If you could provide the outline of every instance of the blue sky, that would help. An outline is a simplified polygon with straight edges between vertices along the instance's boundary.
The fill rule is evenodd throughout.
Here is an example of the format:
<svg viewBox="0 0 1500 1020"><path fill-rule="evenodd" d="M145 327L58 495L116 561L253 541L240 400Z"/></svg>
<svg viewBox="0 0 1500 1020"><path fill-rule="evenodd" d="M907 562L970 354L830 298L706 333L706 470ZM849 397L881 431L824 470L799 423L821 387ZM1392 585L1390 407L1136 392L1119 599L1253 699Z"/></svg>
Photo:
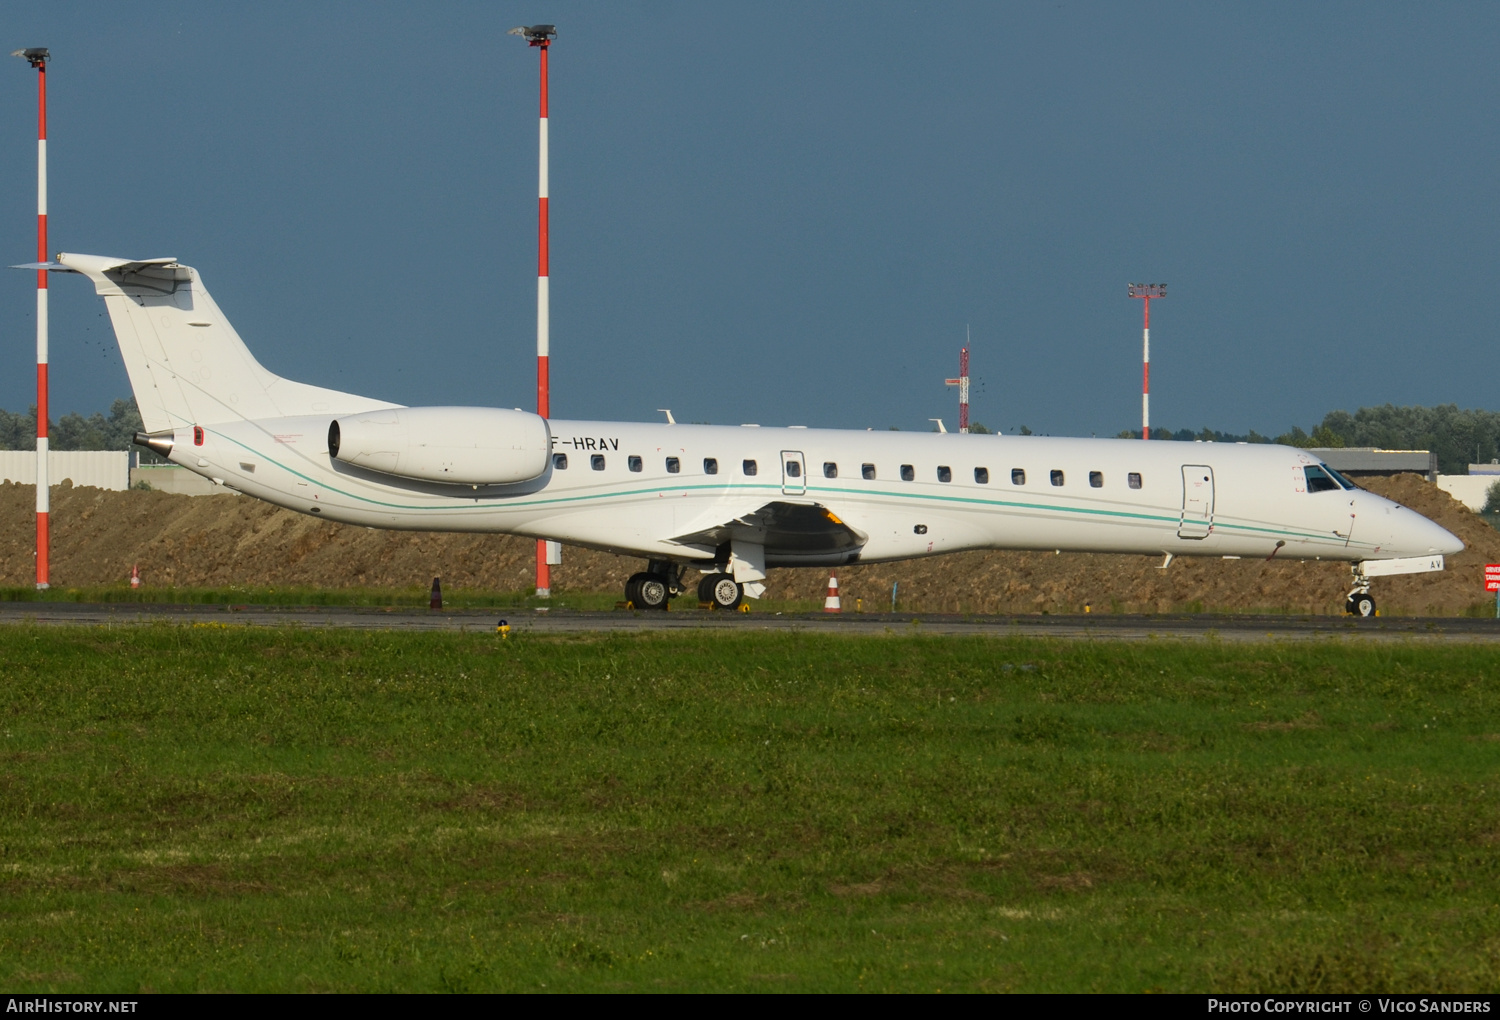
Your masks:
<svg viewBox="0 0 1500 1020"><path fill-rule="evenodd" d="M506 28L549 20L560 27L552 58L552 250L554 415L649 420L667 406L683 421L923 428L928 417L957 418L952 376L966 325L972 330L975 420L1057 434L1108 434L1139 423L1140 306L1124 294L1129 280L1167 281L1171 295L1153 308L1153 424L1267 431L1314 423L1328 410L1389 402L1496 407L1497 82L1500 6L1473 4L633 4L79 3L12 6L2 47L50 46L52 248L133 257L175 256L194 266L259 359L279 374L406 402L533 406L537 57ZM53 283L53 410L99 410L129 388L98 299L77 277ZM15 58L0 77L0 234L14 263L33 257L35 73ZM33 297L28 273L0 275L0 406L18 410L32 401Z"/></svg>

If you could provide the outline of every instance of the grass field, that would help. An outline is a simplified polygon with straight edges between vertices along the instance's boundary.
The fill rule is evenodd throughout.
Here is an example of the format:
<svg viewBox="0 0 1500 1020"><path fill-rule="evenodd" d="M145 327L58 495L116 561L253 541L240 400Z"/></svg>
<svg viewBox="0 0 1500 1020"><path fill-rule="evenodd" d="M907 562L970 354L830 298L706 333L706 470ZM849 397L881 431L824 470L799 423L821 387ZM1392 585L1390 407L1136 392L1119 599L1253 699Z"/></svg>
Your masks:
<svg viewBox="0 0 1500 1020"><path fill-rule="evenodd" d="M1493 990L1500 975L1500 708L1495 652L1469 646L1335 644L1245 645L692 634L537 639L163 625L106 629L0 628L0 986L19 991L80 990Z"/></svg>

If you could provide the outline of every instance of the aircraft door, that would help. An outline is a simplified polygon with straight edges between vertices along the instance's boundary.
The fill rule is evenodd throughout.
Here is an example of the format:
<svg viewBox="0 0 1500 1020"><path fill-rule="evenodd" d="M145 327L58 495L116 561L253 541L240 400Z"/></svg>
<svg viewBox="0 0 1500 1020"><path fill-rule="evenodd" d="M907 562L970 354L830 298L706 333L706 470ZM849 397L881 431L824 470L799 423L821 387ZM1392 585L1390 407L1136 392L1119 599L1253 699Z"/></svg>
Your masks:
<svg viewBox="0 0 1500 1020"><path fill-rule="evenodd" d="M1183 489L1183 503L1178 534L1183 539L1201 539L1207 537L1212 530L1214 507L1214 485L1212 468L1204 465L1184 465L1182 469Z"/></svg>
<svg viewBox="0 0 1500 1020"><path fill-rule="evenodd" d="M806 490L806 479L805 460L802 453L798 451L781 451L782 473L782 493L790 495L804 495Z"/></svg>

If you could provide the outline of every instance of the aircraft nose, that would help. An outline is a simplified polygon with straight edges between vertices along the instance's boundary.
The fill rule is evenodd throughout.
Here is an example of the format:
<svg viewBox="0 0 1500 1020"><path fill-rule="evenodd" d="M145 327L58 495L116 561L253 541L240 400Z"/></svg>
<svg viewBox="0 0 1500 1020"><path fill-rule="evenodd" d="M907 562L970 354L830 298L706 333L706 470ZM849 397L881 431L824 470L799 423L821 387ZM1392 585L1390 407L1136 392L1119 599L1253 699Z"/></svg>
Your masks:
<svg viewBox="0 0 1500 1020"><path fill-rule="evenodd" d="M1430 521L1432 544L1436 552L1446 555L1453 555L1463 551L1465 545L1459 538L1440 526Z"/></svg>
<svg viewBox="0 0 1500 1020"><path fill-rule="evenodd" d="M1435 554L1452 555L1462 551L1466 547L1459 538L1433 521L1407 508L1402 508L1401 535L1400 543L1409 549L1408 555L1430 555Z"/></svg>
<svg viewBox="0 0 1500 1020"><path fill-rule="evenodd" d="M1384 522L1384 528L1376 527L1376 532L1384 530L1385 534L1379 538L1389 551L1388 555L1409 556L1452 555L1462 551L1465 547L1463 542L1451 532L1424 516L1393 501L1367 493L1360 493L1359 509L1367 515L1364 519L1370 523Z"/></svg>

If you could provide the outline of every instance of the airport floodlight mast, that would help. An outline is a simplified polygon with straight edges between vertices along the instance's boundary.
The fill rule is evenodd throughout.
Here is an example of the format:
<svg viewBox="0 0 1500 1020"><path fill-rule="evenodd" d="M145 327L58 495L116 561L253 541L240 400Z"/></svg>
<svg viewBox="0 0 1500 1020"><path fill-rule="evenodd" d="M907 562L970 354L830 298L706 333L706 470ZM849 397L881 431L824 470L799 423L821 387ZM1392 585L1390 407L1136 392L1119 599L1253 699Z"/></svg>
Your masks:
<svg viewBox="0 0 1500 1020"><path fill-rule="evenodd" d="M969 364L969 346L961 347L960 358L960 372L958 378L945 379L945 386L957 386L959 390L959 432L966 435L969 431L969 395L970 387Z"/></svg>
<svg viewBox="0 0 1500 1020"><path fill-rule="evenodd" d="M50 491L48 469L48 419L49 415L48 352L48 270L38 268L36 308L37 391L36 542L36 589L49 589L49 565L50 543L49 531ZM26 59L38 72L39 101L38 114L37 258L38 263L48 263L46 172L46 70L50 55L47 48L28 48L14 51L12 55Z"/></svg>
<svg viewBox="0 0 1500 1020"><path fill-rule="evenodd" d="M507 33L527 39L529 46L540 49L539 199L539 245L537 325L537 413L544 418L550 417L550 371L549 219L548 58L550 43L556 36L556 26L543 24L513 28ZM550 598L550 572L546 539L537 539L536 592L538 597Z"/></svg>
<svg viewBox="0 0 1500 1020"><path fill-rule="evenodd" d="M1166 297L1166 284L1147 284L1133 283L1128 285L1128 297L1142 299L1144 314L1143 337L1143 361L1142 440L1150 440L1149 388L1149 320L1150 300Z"/></svg>

